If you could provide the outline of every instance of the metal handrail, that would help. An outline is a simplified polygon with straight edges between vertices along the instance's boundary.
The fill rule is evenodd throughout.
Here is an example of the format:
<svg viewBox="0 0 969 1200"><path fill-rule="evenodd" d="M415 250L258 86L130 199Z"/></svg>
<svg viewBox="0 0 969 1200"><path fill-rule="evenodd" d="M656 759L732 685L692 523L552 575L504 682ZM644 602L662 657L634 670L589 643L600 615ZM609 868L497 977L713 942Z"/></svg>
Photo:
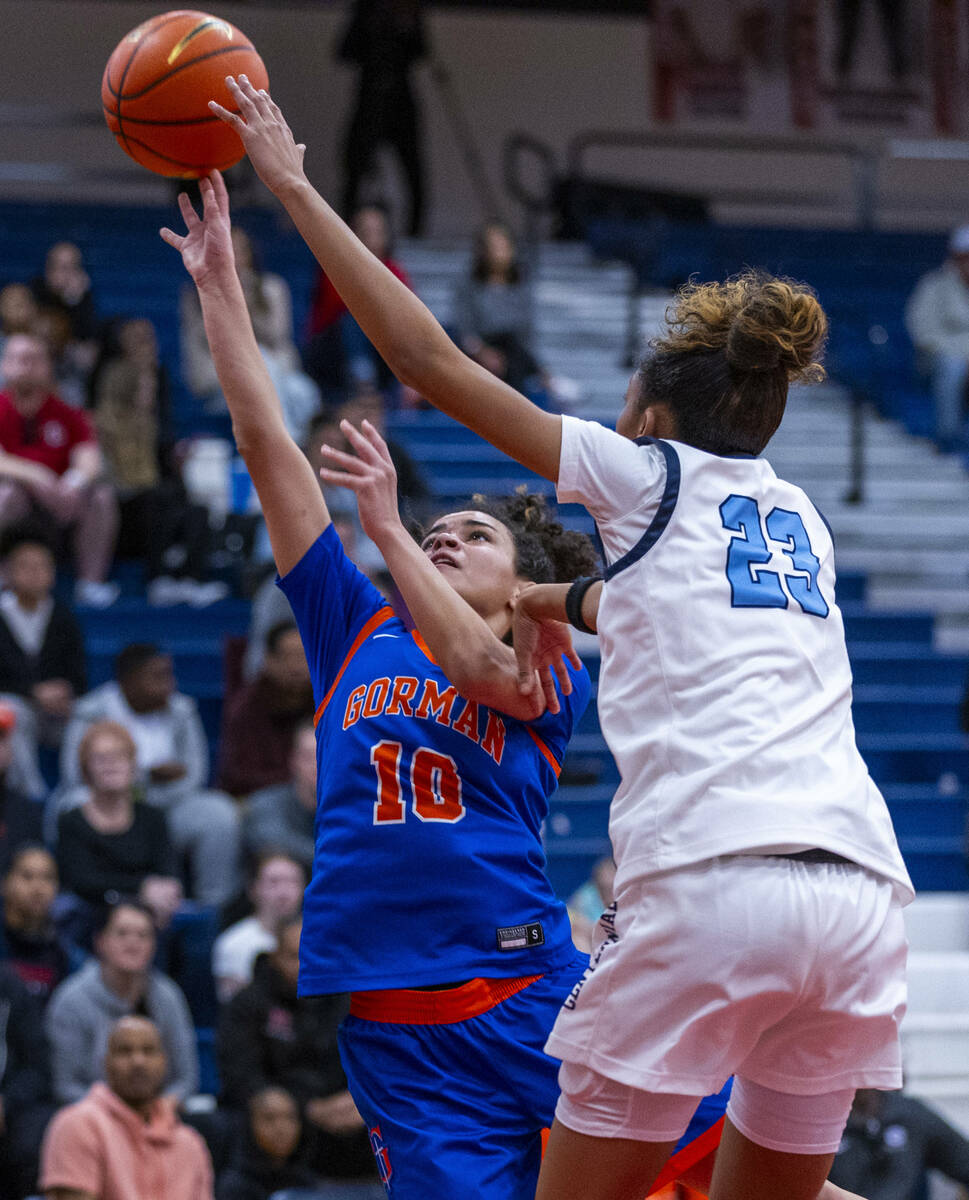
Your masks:
<svg viewBox="0 0 969 1200"><path fill-rule="evenodd" d="M590 149L611 147L662 148L682 150L729 150L773 153L830 155L848 159L854 179L856 220L861 228L870 228L874 225L877 172L881 145L868 145L847 139L817 138L811 136L757 135L729 132L720 133L676 130L609 130L595 129L582 132L571 139L567 151L567 163L570 176L577 179L585 178L585 160ZM712 199L727 199L731 201L770 200L785 201L795 199L801 205L818 207L830 204L835 197L826 192L807 191L774 193L755 188L733 187L727 192L720 188Z"/></svg>

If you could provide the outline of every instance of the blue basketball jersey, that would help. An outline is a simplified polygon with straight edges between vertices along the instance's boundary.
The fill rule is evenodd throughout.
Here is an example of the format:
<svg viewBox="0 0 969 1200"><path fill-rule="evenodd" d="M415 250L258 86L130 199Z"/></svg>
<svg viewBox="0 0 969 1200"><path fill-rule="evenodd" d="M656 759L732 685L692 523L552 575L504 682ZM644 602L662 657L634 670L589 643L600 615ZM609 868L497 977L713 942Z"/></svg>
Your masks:
<svg viewBox="0 0 969 1200"><path fill-rule="evenodd" d="M312 878L305 896L300 978L300 994L431 986L480 976L498 978L540 973L574 956L567 913L547 882L541 828L570 735L590 696L588 673L570 668L573 691L561 699L561 711L525 724L459 696L416 634L411 634L374 587L347 558L331 525L279 584L291 603L306 652L317 702L318 800Z"/></svg>

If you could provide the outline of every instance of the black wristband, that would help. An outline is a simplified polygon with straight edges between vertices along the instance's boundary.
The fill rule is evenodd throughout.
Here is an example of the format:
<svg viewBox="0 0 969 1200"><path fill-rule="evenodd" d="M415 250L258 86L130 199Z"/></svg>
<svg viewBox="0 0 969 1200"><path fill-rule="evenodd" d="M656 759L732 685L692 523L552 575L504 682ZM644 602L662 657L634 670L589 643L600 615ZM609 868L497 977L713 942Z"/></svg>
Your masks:
<svg viewBox="0 0 969 1200"><path fill-rule="evenodd" d="M582 606L586 593L593 584L602 581L596 576L578 578L571 585L566 595L565 602L565 609L567 618L570 624L581 632L593 634L597 631L586 624L582 616Z"/></svg>

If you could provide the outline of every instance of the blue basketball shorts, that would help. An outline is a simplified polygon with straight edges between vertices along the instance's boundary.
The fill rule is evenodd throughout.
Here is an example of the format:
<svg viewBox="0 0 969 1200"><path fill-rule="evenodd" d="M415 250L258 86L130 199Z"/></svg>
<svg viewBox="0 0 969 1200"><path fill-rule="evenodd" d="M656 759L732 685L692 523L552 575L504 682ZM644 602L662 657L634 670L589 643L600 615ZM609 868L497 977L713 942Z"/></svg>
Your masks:
<svg viewBox="0 0 969 1200"><path fill-rule="evenodd" d="M380 1174L391 1200L423 1200L460 1195L463 1200L534 1200L542 1150L542 1131L552 1123L558 1094L558 1061L545 1054L544 1045L560 1007L587 966L587 956L578 954L568 964L550 971L476 1015L460 1019L440 1019L471 985L446 991L395 993L413 999L422 1011L397 1013L391 1021L349 1014L339 1033L340 1052L350 1091L367 1126ZM676 1151L707 1131L722 1116L726 1103L725 1093L704 1103ZM495 984L500 981L473 981L477 984Z"/></svg>
<svg viewBox="0 0 969 1200"><path fill-rule="evenodd" d="M351 1013L340 1030L339 1047L351 1094L368 1127L381 1177L392 1200L418 1200L459 1196L464 1200L534 1200L542 1149L542 1130L551 1124L558 1095L557 1073L560 1063L544 1053L544 1044L561 1006L587 965L587 957L577 953L574 959L540 977L479 1014L463 1020L446 1020L448 1008L466 988L435 992L401 993L437 1008L429 1023L364 1019Z"/></svg>

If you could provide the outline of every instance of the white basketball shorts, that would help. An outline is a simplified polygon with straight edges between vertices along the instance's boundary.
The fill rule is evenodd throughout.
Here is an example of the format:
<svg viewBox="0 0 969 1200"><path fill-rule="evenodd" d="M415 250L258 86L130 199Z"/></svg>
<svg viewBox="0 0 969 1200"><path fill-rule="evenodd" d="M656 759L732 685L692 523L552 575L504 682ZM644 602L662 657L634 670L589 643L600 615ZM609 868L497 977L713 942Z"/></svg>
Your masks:
<svg viewBox="0 0 969 1200"><path fill-rule="evenodd" d="M546 1045L547 1053L642 1091L702 1096L717 1092L732 1073L779 1092L807 1096L863 1087L894 1089L902 1085L898 1028L905 1009L906 944L901 909L890 882L852 864L809 863L778 857L740 855L726 856L620 886L614 907L600 920L601 941L586 972L564 1005Z"/></svg>

